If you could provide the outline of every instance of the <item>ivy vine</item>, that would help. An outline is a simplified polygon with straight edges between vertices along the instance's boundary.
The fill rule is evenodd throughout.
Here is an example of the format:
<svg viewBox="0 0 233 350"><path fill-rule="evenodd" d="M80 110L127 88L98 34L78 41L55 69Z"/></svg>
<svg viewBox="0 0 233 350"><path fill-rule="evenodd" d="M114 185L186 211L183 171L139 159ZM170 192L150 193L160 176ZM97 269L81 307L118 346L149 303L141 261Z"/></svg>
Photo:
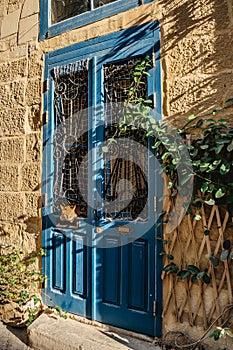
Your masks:
<svg viewBox="0 0 233 350"><path fill-rule="evenodd" d="M190 203L183 203L188 213L193 214L193 208L201 209L204 204L211 206L218 204L225 205L232 216L233 213L233 127L229 127L227 119L218 118L219 113L224 110L233 107L233 99L226 100L226 104L222 109L216 110L209 114L204 116L190 115L181 129L174 127L162 120L158 122L153 114L152 101L147 99L143 98L141 93L142 87L145 83L145 77L150 75L149 70L153 64L148 56L138 60L133 72L133 81L128 91L128 96L124 104L124 112L116 131L112 138L107 141L107 145L103 147L102 151L107 153L112 143L116 142L116 138L123 137L127 130L132 128L144 131L144 136L151 139L151 148L154 149L155 155L160 160L163 174L167 176L168 180L168 188L171 197L174 201L178 192L185 196L185 190L190 190L189 184L192 179L193 183L193 191ZM182 169L182 180L178 179L178 173L180 166L185 163L185 169ZM200 214L193 217L197 220L201 219ZM185 157L185 152L188 152L189 157Z"/></svg>

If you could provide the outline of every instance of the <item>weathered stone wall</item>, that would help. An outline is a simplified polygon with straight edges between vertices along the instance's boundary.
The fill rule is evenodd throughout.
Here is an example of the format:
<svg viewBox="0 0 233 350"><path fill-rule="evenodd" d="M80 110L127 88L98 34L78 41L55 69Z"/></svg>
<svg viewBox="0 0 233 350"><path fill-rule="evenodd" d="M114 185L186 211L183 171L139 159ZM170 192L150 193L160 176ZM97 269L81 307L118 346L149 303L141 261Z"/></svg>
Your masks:
<svg viewBox="0 0 233 350"><path fill-rule="evenodd" d="M1 173L0 184L1 203L0 210L0 243L5 245L13 243L18 244L30 251L35 249L40 243L41 222L40 215L41 182L42 108L43 54L50 51L146 22L158 19L160 23L161 33L162 79L163 117L180 124L184 123L187 116L192 113L204 113L224 104L225 99L233 96L233 0L158 0L123 13L40 42L38 41L39 19L39 0L1 0L0 5L0 169ZM172 319L165 319L164 330L180 326ZM227 110L226 115L233 111Z"/></svg>
<svg viewBox="0 0 233 350"><path fill-rule="evenodd" d="M27 1L3 0L0 5L0 170L1 174L0 183L1 204L0 209L0 242L3 247L9 243L22 248L28 252L35 251L38 247L41 228L40 217L40 184L41 162L41 123L40 119L41 109L41 100L42 56L37 51L38 38L39 1L25 0Z"/></svg>

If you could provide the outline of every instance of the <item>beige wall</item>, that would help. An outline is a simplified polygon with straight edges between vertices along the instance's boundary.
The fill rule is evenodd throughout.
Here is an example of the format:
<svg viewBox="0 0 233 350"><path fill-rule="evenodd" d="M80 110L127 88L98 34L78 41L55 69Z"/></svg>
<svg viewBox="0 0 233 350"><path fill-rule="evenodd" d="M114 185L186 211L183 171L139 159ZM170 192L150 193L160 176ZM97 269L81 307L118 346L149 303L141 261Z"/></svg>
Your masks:
<svg viewBox="0 0 233 350"><path fill-rule="evenodd" d="M41 42L38 41L39 19L39 0L1 0L0 5L0 169L1 173L0 184L1 205L0 210L0 244L12 242L30 251L35 249L40 243L41 222L40 217L41 176L42 108L43 54L59 48L156 19L160 22L161 34L162 76L163 117L182 124L189 113L203 113L223 104L226 99L233 96L233 0L159 0L152 3L80 28ZM174 327L174 320L165 322L166 328Z"/></svg>

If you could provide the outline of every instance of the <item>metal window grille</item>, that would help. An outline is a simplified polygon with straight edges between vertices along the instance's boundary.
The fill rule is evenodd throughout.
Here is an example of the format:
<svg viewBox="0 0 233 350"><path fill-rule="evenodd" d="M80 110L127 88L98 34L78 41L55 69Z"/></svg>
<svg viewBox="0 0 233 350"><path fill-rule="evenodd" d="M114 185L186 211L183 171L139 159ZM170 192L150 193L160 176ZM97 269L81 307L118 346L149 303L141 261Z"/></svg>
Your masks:
<svg viewBox="0 0 233 350"><path fill-rule="evenodd" d="M87 192L88 167L85 160L85 157L88 151L88 122L87 118L88 96L88 62L85 60L59 67L54 69L54 103L55 125L56 129L54 139L54 185L53 189L54 201L54 206L55 212L60 212L60 205L70 206L75 205L75 210L78 217L87 217L87 205L85 199Z"/></svg>
<svg viewBox="0 0 233 350"><path fill-rule="evenodd" d="M148 165L148 158L147 145L148 141L143 131L139 129L135 130L128 128L126 133L122 136L117 130L117 125L114 125L115 113L119 113L122 103L128 100L130 88L134 86L134 73L136 65L139 63L140 59L130 59L114 64L106 65L104 69L104 78L105 100L107 108L105 121L106 125L105 130L105 141L117 133L117 137L125 137L133 140L137 143L143 146L143 154L141 154L142 147L133 147L128 149L129 160L122 159L118 156L119 150L117 144L112 144L109 151L114 155L114 159L108 160L109 156L105 155L104 180L104 196L109 205L105 205L105 218L120 220L146 220L148 216L148 206L147 202L148 194L148 185L145 173L147 173ZM143 79L144 84L141 84L138 90L138 96L147 99L147 80L145 76ZM114 209L113 205L113 200L117 203ZM115 107L119 104L119 109Z"/></svg>

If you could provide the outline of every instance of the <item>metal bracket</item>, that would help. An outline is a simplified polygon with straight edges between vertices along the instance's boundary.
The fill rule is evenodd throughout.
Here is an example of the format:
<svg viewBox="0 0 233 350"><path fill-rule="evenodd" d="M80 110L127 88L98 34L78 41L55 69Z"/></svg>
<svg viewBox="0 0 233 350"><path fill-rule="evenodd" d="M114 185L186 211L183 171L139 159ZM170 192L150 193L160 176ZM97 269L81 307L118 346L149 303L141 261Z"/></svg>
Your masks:
<svg viewBox="0 0 233 350"><path fill-rule="evenodd" d="M43 125L46 124L48 124L48 118L49 116L48 111L45 111L43 114Z"/></svg>
<svg viewBox="0 0 233 350"><path fill-rule="evenodd" d="M154 196L154 212L157 212L157 198L158 197Z"/></svg>
<svg viewBox="0 0 233 350"><path fill-rule="evenodd" d="M155 318L157 311L157 302L155 299L153 302L153 315Z"/></svg>
<svg viewBox="0 0 233 350"><path fill-rule="evenodd" d="M47 92L49 89L49 79L46 79L43 84L43 92Z"/></svg>

